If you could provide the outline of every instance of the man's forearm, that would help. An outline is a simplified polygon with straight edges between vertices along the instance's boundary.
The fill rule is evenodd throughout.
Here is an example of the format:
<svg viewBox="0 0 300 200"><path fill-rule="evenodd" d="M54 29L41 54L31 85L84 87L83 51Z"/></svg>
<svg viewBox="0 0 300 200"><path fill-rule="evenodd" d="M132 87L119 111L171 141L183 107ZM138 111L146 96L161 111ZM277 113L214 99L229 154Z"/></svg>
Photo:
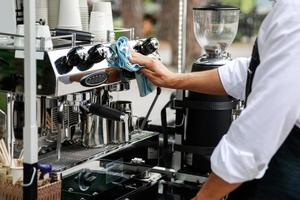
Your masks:
<svg viewBox="0 0 300 200"><path fill-rule="evenodd" d="M209 94L218 95L227 95L227 94L223 86L217 69L213 69L215 70L210 70L206 71L189 73L182 74L178 74L178 75L174 81L174 88L179 89L188 90L196 92Z"/></svg>
<svg viewBox="0 0 300 200"><path fill-rule="evenodd" d="M241 185L241 183L231 184L225 181L221 178L216 175L217 174L212 173L209 177L207 181L203 186L197 195L193 200L219 200L221 199L231 192L237 188Z"/></svg>

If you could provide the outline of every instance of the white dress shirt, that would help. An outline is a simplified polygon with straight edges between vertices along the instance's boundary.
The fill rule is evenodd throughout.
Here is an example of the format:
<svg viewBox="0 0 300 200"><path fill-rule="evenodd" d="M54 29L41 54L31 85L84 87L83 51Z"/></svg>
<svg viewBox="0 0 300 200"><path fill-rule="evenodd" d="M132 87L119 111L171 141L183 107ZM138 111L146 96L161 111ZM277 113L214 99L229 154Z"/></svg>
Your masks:
<svg viewBox="0 0 300 200"><path fill-rule="evenodd" d="M222 139L216 148L211 158L211 163L213 172L225 180L230 183L238 183L261 178L267 170L270 161L287 137L294 125L300 126L300 11L300 0L278 0L269 14L264 21L260 29L258 37L258 46L261 62L256 71L252 86L252 91L248 98L247 106L238 119L233 122L228 132ZM226 91L230 95L238 99L245 99L245 89L249 59L237 59L219 69L219 75Z"/></svg>

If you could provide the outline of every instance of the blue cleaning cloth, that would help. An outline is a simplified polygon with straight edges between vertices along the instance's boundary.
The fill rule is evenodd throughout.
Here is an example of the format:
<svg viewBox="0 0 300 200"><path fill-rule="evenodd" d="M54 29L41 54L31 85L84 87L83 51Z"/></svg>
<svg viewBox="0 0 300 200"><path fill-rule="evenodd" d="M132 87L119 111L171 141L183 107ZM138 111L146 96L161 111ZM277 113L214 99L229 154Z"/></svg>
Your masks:
<svg viewBox="0 0 300 200"><path fill-rule="evenodd" d="M136 72L135 75L137 82L139 90L140 96L142 97L146 96L152 92L154 91L155 87L149 80L147 77L140 73L139 72L142 67L138 64L134 64L130 63L128 59L131 55L129 49L128 38L124 37L120 37L115 43L111 45L112 54L111 58L107 60L110 67L115 67L123 69L132 72Z"/></svg>

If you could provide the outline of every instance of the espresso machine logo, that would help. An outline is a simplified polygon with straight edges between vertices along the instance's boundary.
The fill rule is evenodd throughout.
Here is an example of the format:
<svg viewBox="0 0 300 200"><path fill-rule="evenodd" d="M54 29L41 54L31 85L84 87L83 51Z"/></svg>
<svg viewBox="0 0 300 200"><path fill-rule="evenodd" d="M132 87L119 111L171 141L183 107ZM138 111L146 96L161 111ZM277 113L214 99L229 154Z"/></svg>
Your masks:
<svg viewBox="0 0 300 200"><path fill-rule="evenodd" d="M86 87L94 87L102 84L106 82L108 78L108 77L107 73L103 72L96 72L91 74L90 74L83 77L82 77L80 81L81 85L85 86Z"/></svg>

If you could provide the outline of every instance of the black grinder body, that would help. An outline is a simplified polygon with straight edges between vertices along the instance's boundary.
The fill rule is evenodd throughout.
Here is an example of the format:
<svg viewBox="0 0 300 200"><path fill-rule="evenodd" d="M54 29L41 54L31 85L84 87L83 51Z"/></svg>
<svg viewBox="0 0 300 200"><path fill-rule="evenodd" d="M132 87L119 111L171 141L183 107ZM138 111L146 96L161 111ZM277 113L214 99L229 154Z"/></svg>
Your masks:
<svg viewBox="0 0 300 200"><path fill-rule="evenodd" d="M235 106L235 101L232 97L228 96L209 95L195 92L189 91L186 100L190 102L190 106L187 106L187 115L185 133L184 145L196 147L199 147L206 152L211 152L217 145L223 136L228 130L231 124L232 120L232 110ZM193 171L201 173L208 173L211 171L210 164L210 159L211 153L203 155L200 153L185 153L185 165ZM216 69L223 65L214 65L201 63L197 62L193 64L192 72L196 72ZM204 150L207 148L207 151Z"/></svg>

